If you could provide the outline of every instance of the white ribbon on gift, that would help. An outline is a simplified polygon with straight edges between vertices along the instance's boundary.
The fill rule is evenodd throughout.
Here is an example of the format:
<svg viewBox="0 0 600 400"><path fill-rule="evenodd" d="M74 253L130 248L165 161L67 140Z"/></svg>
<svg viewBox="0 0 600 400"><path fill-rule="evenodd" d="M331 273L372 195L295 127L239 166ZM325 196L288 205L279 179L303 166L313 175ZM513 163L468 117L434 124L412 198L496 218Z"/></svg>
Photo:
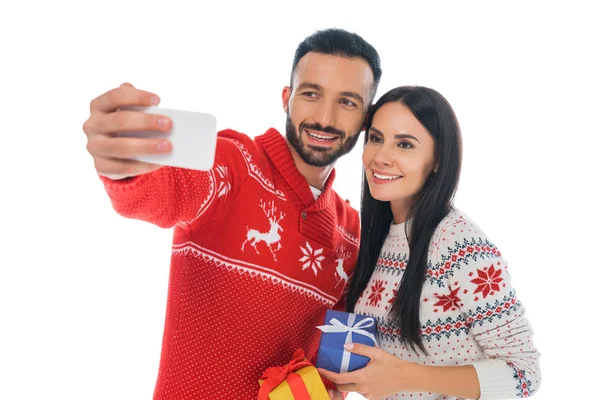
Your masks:
<svg viewBox="0 0 600 400"><path fill-rule="evenodd" d="M374 325L374 320L371 318L366 318L355 324L356 316L355 314L350 313L348 319L348 325L344 324L335 318L330 319L329 325L316 326L317 328L326 333L340 333L347 332L345 344L351 343L352 339L352 334L354 333L365 336L373 340L375 346L378 347L377 342L373 334L363 329ZM351 353L344 348L340 372L348 372L349 364Z"/></svg>

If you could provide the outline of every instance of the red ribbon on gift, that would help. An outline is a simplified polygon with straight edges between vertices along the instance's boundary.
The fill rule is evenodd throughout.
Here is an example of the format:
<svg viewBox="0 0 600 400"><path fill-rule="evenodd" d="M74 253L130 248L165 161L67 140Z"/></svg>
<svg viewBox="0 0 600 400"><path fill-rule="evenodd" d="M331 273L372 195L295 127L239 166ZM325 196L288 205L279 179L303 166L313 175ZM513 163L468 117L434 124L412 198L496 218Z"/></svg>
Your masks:
<svg viewBox="0 0 600 400"><path fill-rule="evenodd" d="M264 372L260 380L264 380L258 394L258 400L267 400L271 391L283 382L287 381L295 400L310 400L310 395L300 375L293 372L308 366L312 366L312 364L306 360L303 349L299 349L294 352L293 358L286 366L270 367Z"/></svg>

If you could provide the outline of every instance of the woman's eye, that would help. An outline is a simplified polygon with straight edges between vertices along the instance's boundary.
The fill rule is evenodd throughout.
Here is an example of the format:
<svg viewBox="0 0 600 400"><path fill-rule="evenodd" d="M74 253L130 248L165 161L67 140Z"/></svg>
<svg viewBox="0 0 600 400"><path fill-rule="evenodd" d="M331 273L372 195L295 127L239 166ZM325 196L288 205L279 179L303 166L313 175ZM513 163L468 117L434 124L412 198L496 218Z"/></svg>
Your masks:
<svg viewBox="0 0 600 400"><path fill-rule="evenodd" d="M413 146L410 142L406 141L403 141L398 144L398 147L405 149L408 149L413 147Z"/></svg>
<svg viewBox="0 0 600 400"><path fill-rule="evenodd" d="M376 143L380 143L382 142L381 138L378 135L372 134L369 136L369 140Z"/></svg>

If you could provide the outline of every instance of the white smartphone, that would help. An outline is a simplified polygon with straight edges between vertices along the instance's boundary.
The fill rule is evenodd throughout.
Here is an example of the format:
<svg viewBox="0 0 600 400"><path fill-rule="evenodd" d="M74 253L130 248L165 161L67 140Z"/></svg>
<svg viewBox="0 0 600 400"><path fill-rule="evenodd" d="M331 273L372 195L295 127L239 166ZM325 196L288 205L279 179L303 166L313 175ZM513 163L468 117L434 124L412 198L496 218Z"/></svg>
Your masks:
<svg viewBox="0 0 600 400"><path fill-rule="evenodd" d="M172 129L170 133L154 131L130 132L122 132L118 136L146 138L168 138L172 143L172 151L167 154L156 154L136 157L136 160L156 164L204 171L212 169L214 162L217 138L216 117L207 113L161 108L157 107L137 108L130 108L150 114L168 116L172 121Z"/></svg>

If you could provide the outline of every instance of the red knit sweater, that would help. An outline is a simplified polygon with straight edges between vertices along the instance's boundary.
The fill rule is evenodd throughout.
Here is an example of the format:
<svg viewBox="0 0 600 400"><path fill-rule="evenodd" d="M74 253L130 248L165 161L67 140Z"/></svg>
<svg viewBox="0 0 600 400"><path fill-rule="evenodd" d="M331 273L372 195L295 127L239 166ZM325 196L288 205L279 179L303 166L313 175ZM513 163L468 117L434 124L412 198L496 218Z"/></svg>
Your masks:
<svg viewBox="0 0 600 400"><path fill-rule="evenodd" d="M165 167L151 173L122 181L114 181L102 178L115 210L125 217L144 220L165 228L174 227L171 267L162 353L154 400L212 399L255 399L259 388L258 379L267 367L287 364L296 348L303 348L308 358L313 360L317 349L319 330L314 328L323 322L325 309L341 307L348 277L353 270L358 251L359 215L331 189L335 171L330 176L321 195L316 201L305 178L297 170L286 142L278 131L272 129L254 139L231 130L220 131L214 168L207 172Z"/></svg>

